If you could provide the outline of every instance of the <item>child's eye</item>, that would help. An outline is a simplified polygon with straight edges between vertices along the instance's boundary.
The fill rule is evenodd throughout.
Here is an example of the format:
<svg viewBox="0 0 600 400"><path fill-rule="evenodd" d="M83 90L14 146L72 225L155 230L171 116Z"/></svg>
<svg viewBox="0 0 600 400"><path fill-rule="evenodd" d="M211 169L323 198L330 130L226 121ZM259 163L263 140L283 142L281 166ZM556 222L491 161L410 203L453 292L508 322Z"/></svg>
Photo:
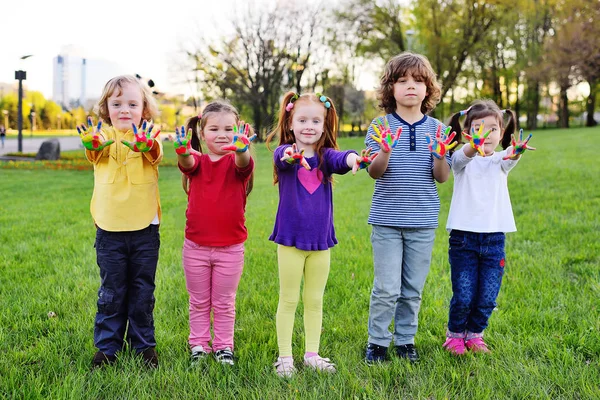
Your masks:
<svg viewBox="0 0 600 400"><path fill-rule="evenodd" d="M317 120L313 120L313 123L317 124L320 123L320 120L316 119Z"/></svg>
<svg viewBox="0 0 600 400"><path fill-rule="evenodd" d="M302 123L303 123L307 120L303 119L298 120Z"/></svg>

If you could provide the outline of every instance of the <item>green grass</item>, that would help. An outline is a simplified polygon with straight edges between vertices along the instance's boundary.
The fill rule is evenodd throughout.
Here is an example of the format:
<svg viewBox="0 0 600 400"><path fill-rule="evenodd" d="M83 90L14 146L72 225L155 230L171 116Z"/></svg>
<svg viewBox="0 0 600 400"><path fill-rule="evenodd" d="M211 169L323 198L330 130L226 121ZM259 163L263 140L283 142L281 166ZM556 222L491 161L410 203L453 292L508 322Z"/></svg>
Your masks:
<svg viewBox="0 0 600 400"><path fill-rule="evenodd" d="M161 168L160 186L164 220L161 229L162 242L157 277L155 324L161 367L155 371L146 370L132 354L124 354L116 366L91 373L89 366L94 350L92 336L99 277L93 245L95 230L88 210L93 182L92 171L0 170L0 397L11 398L350 398L600 398L600 217L599 167L596 144L600 128L538 131L531 142L539 151L527 153L510 175L509 183L518 232L507 235L507 265L503 286L485 337L493 350L492 355L454 358L441 349L451 294L445 226L453 182L440 185L442 207L431 269L424 291L417 342L423 361L412 366L395 358L387 365L368 367L362 361L366 342L369 299L373 276L367 217L374 182L364 173L338 177L335 192L335 223L340 244L332 250L332 268L325 296L321 354L338 363L337 375L320 375L300 368L298 376L286 382L271 373L277 351L274 317L278 298L276 246L268 241L277 205L277 189L273 186L270 153L261 145L256 147L257 165L255 187L246 209L250 237L246 245L246 263L237 298L236 345L237 366L229 370L210 360L198 369L189 368L187 298L181 260L186 201L177 168ZM293 343L296 360L303 354L302 307L298 309ZM362 138L342 139L342 148L361 148ZM58 316L49 319L50 310Z"/></svg>

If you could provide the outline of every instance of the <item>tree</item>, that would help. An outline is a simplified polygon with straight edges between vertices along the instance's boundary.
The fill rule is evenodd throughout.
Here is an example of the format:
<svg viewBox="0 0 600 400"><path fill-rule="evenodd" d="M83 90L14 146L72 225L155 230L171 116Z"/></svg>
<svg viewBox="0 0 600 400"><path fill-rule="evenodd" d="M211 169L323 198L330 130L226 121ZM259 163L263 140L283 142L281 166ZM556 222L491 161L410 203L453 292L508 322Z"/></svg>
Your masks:
<svg viewBox="0 0 600 400"><path fill-rule="evenodd" d="M214 45L200 46L187 52L197 78L202 84L202 91L207 99L218 97L228 98L242 109L245 104L250 110L255 128L261 139L271 126L278 111L280 96L284 90L293 88L300 93L304 75L309 67L315 34L319 27L319 19L315 11L307 8L301 9L282 4L269 11L265 11L255 14L249 8L245 17L233 20L234 36L223 38Z"/></svg>

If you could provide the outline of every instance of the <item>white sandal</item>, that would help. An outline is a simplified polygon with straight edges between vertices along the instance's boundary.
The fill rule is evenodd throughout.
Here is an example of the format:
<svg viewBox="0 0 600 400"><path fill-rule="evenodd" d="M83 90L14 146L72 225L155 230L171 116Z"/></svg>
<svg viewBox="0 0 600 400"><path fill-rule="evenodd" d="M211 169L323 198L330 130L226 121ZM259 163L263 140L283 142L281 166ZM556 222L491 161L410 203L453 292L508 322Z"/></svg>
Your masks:
<svg viewBox="0 0 600 400"><path fill-rule="evenodd" d="M273 364L276 368L276 374L280 377L284 378L288 378L294 375L296 371L294 364L293 357L278 357L277 362Z"/></svg>
<svg viewBox="0 0 600 400"><path fill-rule="evenodd" d="M330 362L330 359L326 358L323 358L318 355L307 358L304 358L304 365L313 369L319 371L330 373L335 373L336 371L335 364Z"/></svg>

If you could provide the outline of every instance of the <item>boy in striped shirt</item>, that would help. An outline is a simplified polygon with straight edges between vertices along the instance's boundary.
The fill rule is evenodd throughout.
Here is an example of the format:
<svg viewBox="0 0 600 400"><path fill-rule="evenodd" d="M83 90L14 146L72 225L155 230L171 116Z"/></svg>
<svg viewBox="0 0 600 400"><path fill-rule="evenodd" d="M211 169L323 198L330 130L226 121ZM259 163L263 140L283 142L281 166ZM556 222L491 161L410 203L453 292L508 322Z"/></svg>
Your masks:
<svg viewBox="0 0 600 400"><path fill-rule="evenodd" d="M441 88L427 58L421 55L406 52L392 58L387 64L378 91L380 106L387 113L385 117L374 120L366 136L365 145L380 153L368 169L369 175L376 180L368 222L372 227L371 239L374 259L374 281L370 303L368 332L369 336L365 359L369 363L386 361L387 350L393 339L398 356L414 362L419 359L414 344L414 339L417 329L422 290L429 270L440 205L435 182L446 182L450 172L450 158L446 151L452 138L441 133L442 123L426 114L434 109L440 100ZM388 330L393 317L394 334Z"/></svg>

